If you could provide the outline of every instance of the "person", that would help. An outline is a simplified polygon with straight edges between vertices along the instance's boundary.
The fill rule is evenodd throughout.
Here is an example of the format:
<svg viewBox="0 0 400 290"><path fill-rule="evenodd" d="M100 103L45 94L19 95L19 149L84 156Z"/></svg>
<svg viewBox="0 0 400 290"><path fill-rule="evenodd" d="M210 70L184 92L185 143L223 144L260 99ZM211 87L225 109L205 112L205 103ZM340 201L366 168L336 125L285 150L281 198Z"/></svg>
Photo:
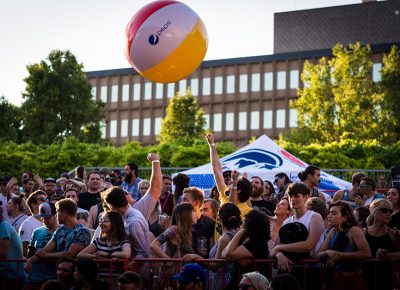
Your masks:
<svg viewBox="0 0 400 290"><path fill-rule="evenodd" d="M13 226L17 233L18 232L21 225L28 217L25 213L26 211L26 205L25 200L21 197L11 197L8 202L8 206L7 210L8 214L8 222Z"/></svg>
<svg viewBox="0 0 400 290"><path fill-rule="evenodd" d="M356 203L358 206L362 206L369 207L372 202L373 201L379 198L383 198L384 197L380 194L375 192L376 185L374 181L374 180L369 177L362 177L360 181L360 195L356 197Z"/></svg>
<svg viewBox="0 0 400 290"><path fill-rule="evenodd" d="M182 272L178 274L170 277L174 280L178 281L178 289L191 290L205 290L207 282L207 276L205 270L199 265L195 263L189 263L185 265L184 264Z"/></svg>
<svg viewBox="0 0 400 290"><path fill-rule="evenodd" d="M59 179L59 183L56 188L56 194L59 196L63 195L63 193L67 187L68 183L67 182L70 178L69 174L66 172L62 172L60 175Z"/></svg>
<svg viewBox="0 0 400 290"><path fill-rule="evenodd" d="M53 177L49 177L45 179L44 178L43 185L43 189L46 193L49 200L56 194L57 187L57 183L56 179L52 178Z"/></svg>
<svg viewBox="0 0 400 290"><path fill-rule="evenodd" d="M66 257L75 258L78 253L90 243L91 236L86 226L79 224L76 218L77 205L72 199L63 199L55 203L58 223L62 225L54 232L51 239L43 249L36 251L35 255L40 259L48 259L50 258L57 259Z"/></svg>
<svg viewBox="0 0 400 290"><path fill-rule="evenodd" d="M34 255L36 251L45 247L50 240L53 234L59 225L56 216L56 209L54 203L44 203L39 206L39 213L37 217L41 218L44 225L34 230L28 247L27 258L24 269L28 273L27 280L24 285L24 289L38 289L45 280L56 278L56 273L54 268L55 264L50 261L46 261L43 263L39 263L39 259Z"/></svg>
<svg viewBox="0 0 400 290"><path fill-rule="evenodd" d="M40 290L67 290L67 289L64 284L60 281L56 280L47 280L40 288Z"/></svg>
<svg viewBox="0 0 400 290"><path fill-rule="evenodd" d="M139 189L139 193L141 196L142 198L145 195L150 186L150 182L148 180L144 179L142 179L139 183L138 185Z"/></svg>
<svg viewBox="0 0 400 290"><path fill-rule="evenodd" d="M269 259L268 241L270 240L269 219L264 213L258 210L251 210L245 217L244 222L242 227L224 249L222 253L221 257L230 261L238 261L246 259ZM267 269L265 264L257 264L256 267L259 272L267 275ZM253 269L252 265L247 265L242 268L242 273L250 272L250 269Z"/></svg>
<svg viewBox="0 0 400 290"><path fill-rule="evenodd" d="M183 192L184 189L190 186L190 178L188 175L180 173L178 173L173 179L173 183L175 187L174 194L174 205L178 204L182 201L181 200Z"/></svg>
<svg viewBox="0 0 400 290"><path fill-rule="evenodd" d="M94 260L86 259L79 259L76 263L76 268L74 273L75 285L71 290L80 290L89 289L104 290L108 290L109 286L107 282L98 279L98 275L99 269L97 264Z"/></svg>
<svg viewBox="0 0 400 290"><path fill-rule="evenodd" d="M250 197L250 202L253 208L264 208L268 211L269 215L272 215L275 210L275 205L273 202L263 199L262 194L263 196L264 190L264 183L262 179L260 177L256 176L252 176L250 180L252 184L253 188L252 193Z"/></svg>
<svg viewBox="0 0 400 290"><path fill-rule="evenodd" d="M65 198L69 198L73 200L78 204L79 204L79 193L76 189L72 188L66 188L63 193L63 194ZM78 205L78 208L77 213L81 213L83 212L89 215L89 211L85 209L81 208Z"/></svg>
<svg viewBox="0 0 400 290"><path fill-rule="evenodd" d="M332 199L332 202L335 202L341 200L350 204L353 208L354 209L358 207L356 203L356 196L359 195L359 188L361 180L361 178L366 177L366 174L362 172L358 172L352 175L352 188L349 190L340 190L335 193Z"/></svg>
<svg viewBox="0 0 400 290"><path fill-rule="evenodd" d="M200 209L201 214L215 221L216 219L219 208L219 203L214 199L204 199L204 201Z"/></svg>
<svg viewBox="0 0 400 290"><path fill-rule="evenodd" d="M140 276L136 272L130 271L126 271L118 277L118 290L139 290L141 289L141 285Z"/></svg>
<svg viewBox="0 0 400 290"><path fill-rule="evenodd" d="M387 183L386 178L384 175L380 175L378 178L376 186L376 189L381 190L385 190L390 188L389 184Z"/></svg>
<svg viewBox="0 0 400 290"><path fill-rule="evenodd" d="M328 224L332 228L317 254L317 258L326 260L327 265L331 270L327 276L326 285L326 289L332 290L347 289L351 290L358 289L367 289L361 273L360 261L371 257L371 251L361 229L357 225L351 206L343 201L338 201L329 205Z"/></svg>
<svg viewBox="0 0 400 290"><path fill-rule="evenodd" d="M122 188L126 191L130 193L133 198L136 202L140 200L141 196L139 195L138 188L138 184L140 183L141 179L140 177L139 179L139 171L138 167L135 162L129 162L125 167L125 175L124 180L121 185Z"/></svg>
<svg viewBox="0 0 400 290"><path fill-rule="evenodd" d="M274 184L278 187L279 191L276 195L276 203L278 203L285 194L288 186L292 183L287 174L283 172L280 172L274 176Z"/></svg>
<svg viewBox="0 0 400 290"><path fill-rule="evenodd" d="M262 197L264 200L273 202L274 204L278 203L276 201L276 194L275 189L272 183L268 180L264 180L264 193L263 191Z"/></svg>
<svg viewBox="0 0 400 290"><path fill-rule="evenodd" d="M219 194L218 189L216 185L214 185L211 189L209 193L209 198L212 199L216 200L219 204L220 203L219 198Z"/></svg>
<svg viewBox="0 0 400 290"><path fill-rule="evenodd" d="M257 271L246 273L245 273L239 283L238 288L240 290L254 289L257 290L267 290L269 286L269 282L267 278Z"/></svg>
<svg viewBox="0 0 400 290"><path fill-rule="evenodd" d="M284 221L289 217L292 212L292 208L290 206L289 201L287 197L283 197L278 203L274 212L274 217L269 217L270 223L270 228L271 238L268 242L268 248L270 252L271 252L278 238L278 234L281 227Z"/></svg>
<svg viewBox="0 0 400 290"><path fill-rule="evenodd" d="M366 228L367 224L366 223L367 219L370 214L370 212L369 208L365 207L356 207L353 212L356 219L357 225L358 227L362 229Z"/></svg>
<svg viewBox="0 0 400 290"><path fill-rule="evenodd" d="M171 216L174 205L174 196L172 192L171 193L172 178L168 175L164 174L162 177L163 183L161 194L159 200L161 207L161 213L166 215Z"/></svg>
<svg viewBox="0 0 400 290"><path fill-rule="evenodd" d="M17 197L18 195L12 192L11 189L12 188L16 186L19 192L19 187L17 183L17 179L14 177L7 181L8 178L7 178L3 176L1 177L0 178L0 207L2 207L3 211L5 214L4 220L9 221L8 217L6 213L8 212L8 203L11 197Z"/></svg>
<svg viewBox="0 0 400 290"><path fill-rule="evenodd" d="M317 197L311 197L307 200L306 205L307 209L315 212L320 214L322 219L324 222L324 228L327 230L329 226L328 227L327 221L328 209L326 203Z"/></svg>
<svg viewBox="0 0 400 290"><path fill-rule="evenodd" d="M78 260L79 259L114 258L127 259L131 257L131 247L127 238L122 217L120 214L114 211L108 211L103 214L99 220L101 231L100 236L95 238L92 242L77 255Z"/></svg>
<svg viewBox="0 0 400 290"><path fill-rule="evenodd" d="M4 221L3 216L3 210L0 206L0 259L23 259L23 254L22 243L20 238L15 230L8 222ZM0 280L2 289L14 289L12 288L20 289L24 281L25 275L22 264L18 265L17 266L17 262L0 262Z"/></svg>
<svg viewBox="0 0 400 290"><path fill-rule="evenodd" d="M391 202L386 199L381 198L373 201L370 205L370 215L367 219L367 226L365 230L365 237L369 245L371 252L373 258L381 259L387 261L393 258L397 258L400 247L397 231L389 227L390 217L393 212L393 208ZM393 289L391 277L393 270L391 261L384 263L380 263L376 274L373 265L364 265L363 270L367 285L379 285L379 288L383 290L389 289ZM376 281L371 279L376 276ZM369 289L373 289L371 286Z"/></svg>
<svg viewBox="0 0 400 290"><path fill-rule="evenodd" d="M318 189L320 182L320 170L317 166L310 165L309 166L305 168L305 170L300 172L298 175L299 179L307 186L310 191L310 197L317 197L321 199L321 200L325 202L325 197L323 193L318 191Z"/></svg>
<svg viewBox="0 0 400 290"><path fill-rule="evenodd" d="M89 211L91 207L101 202L101 197L100 195L103 184L100 173L97 171L91 171L87 176L87 192L81 192L79 195L78 207L79 207L88 211Z"/></svg>
<svg viewBox="0 0 400 290"><path fill-rule="evenodd" d="M74 285L75 283L73 275L75 271L75 259L69 258L62 258L57 261L56 270L56 272L57 280L63 283L67 289L71 289Z"/></svg>
<svg viewBox="0 0 400 290"><path fill-rule="evenodd" d="M294 276L287 273L283 273L278 275L273 278L269 286L268 290L301 290L301 288L298 282Z"/></svg>
<svg viewBox="0 0 400 290"><path fill-rule="evenodd" d="M281 244L279 238L270 255L278 260L278 270L285 272L290 272L302 283L304 277L302 269L298 268L292 268L293 262L287 256L295 254L294 256L310 256L315 248L319 240L325 229L321 215L312 211L307 209L306 202L310 196L310 189L303 183L293 183L288 186L287 191L289 198L289 202L294 211L294 214L284 221L281 230L286 225L290 223L302 223L309 233L305 240L294 241L291 243ZM315 268L306 269L305 276L315 276L314 273ZM313 280L307 279L307 281L312 281L312 283L318 284L318 280ZM311 287L313 285L307 285Z"/></svg>
<svg viewBox="0 0 400 290"><path fill-rule="evenodd" d="M393 209L393 213L390 220L389 225L390 228L395 228L400 229L400 194L399 196L400 189L397 187L391 187L388 191L387 195L387 199L392 203Z"/></svg>

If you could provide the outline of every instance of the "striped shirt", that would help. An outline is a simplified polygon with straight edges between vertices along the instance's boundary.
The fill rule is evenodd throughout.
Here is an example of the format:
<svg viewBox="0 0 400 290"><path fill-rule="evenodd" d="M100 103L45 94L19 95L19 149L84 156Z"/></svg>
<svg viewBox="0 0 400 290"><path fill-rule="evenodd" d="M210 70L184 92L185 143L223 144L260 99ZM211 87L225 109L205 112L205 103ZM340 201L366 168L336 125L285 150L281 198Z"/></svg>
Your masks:
<svg viewBox="0 0 400 290"><path fill-rule="evenodd" d="M118 241L116 242L112 245L107 245L106 241L101 239L100 237L95 238L92 242L96 247L96 251L102 251L110 254L110 255L115 252L121 252L124 244L129 244L129 242L128 240Z"/></svg>

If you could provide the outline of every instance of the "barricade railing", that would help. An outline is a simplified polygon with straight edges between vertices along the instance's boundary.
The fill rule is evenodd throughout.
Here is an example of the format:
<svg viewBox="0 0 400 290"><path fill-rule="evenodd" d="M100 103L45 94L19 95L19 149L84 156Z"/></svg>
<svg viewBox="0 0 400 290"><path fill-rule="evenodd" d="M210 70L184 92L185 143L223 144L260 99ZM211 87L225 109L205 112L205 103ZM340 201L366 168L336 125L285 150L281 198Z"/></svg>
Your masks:
<svg viewBox="0 0 400 290"><path fill-rule="evenodd" d="M131 270L141 274L143 289L149 289L156 290L161 289L162 283L159 276L161 266L168 263L176 266L173 273L167 273L172 275L180 272L184 264L189 262L176 258L136 258L131 261L127 259L96 259L100 269L100 273L107 274L104 276L108 281L110 288L115 290L116 280L119 275L126 271ZM207 275L208 283L207 289L218 289L225 289L230 280L225 277L230 273L230 279L235 285L239 284L242 274L244 268L246 272L251 271L259 271L271 281L275 271L276 260L268 259L258 259L248 260L248 264L240 266L236 262L234 268L226 269L232 262L221 259L198 259L192 262L198 263L209 270ZM398 287L399 279L397 266L400 260L390 260L368 259L361 262L363 268L367 269L371 272L370 279L368 282L372 289L380 290L382 279L389 279L393 289ZM311 282L313 289L324 289L324 281L326 274L326 267L323 261L315 259L309 259L296 262L291 269L296 269L297 277L300 275L300 284L303 289L310 289ZM0 289L20 289L22 283L28 281L23 277L16 276L8 279L6 275L11 273L4 269L9 269L10 264L15 264L16 273L19 273L20 267L24 267L25 259L0 259ZM386 271L387 277L382 277L382 269L386 269L385 265L390 267L390 273ZM220 277L218 288L215 285L215 281L211 280ZM173 290L175 285L169 285ZM215 273L221 274L215 277ZM29 286L23 288L29 290ZM312 274L310 277L310 270L312 270ZM221 263L220 267L216 266Z"/></svg>

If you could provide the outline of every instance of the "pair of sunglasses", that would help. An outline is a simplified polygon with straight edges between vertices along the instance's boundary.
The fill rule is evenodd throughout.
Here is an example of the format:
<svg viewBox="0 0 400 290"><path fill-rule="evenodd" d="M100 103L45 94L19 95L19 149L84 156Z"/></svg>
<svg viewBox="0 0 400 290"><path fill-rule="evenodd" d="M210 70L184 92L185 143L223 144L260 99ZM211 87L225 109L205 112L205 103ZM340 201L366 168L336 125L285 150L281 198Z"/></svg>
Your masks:
<svg viewBox="0 0 400 290"><path fill-rule="evenodd" d="M393 210L391 209L386 208L382 208L380 209L379 210L379 211L385 214L389 213L390 214L394 213L393 212Z"/></svg>

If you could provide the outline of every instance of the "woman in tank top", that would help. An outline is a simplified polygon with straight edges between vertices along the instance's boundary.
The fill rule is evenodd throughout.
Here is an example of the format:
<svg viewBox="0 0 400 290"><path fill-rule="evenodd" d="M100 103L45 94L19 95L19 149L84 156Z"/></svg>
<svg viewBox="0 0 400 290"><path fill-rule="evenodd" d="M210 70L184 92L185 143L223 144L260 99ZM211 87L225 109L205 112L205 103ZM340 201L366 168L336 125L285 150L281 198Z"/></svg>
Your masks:
<svg viewBox="0 0 400 290"><path fill-rule="evenodd" d="M369 247L361 229L357 227L357 223L350 205L342 201L338 201L330 205L328 217L328 225L332 228L317 254L317 258L326 260L327 268L326 290L345 289L366 289L365 283L362 277L360 261L369 258L371 255Z"/></svg>

